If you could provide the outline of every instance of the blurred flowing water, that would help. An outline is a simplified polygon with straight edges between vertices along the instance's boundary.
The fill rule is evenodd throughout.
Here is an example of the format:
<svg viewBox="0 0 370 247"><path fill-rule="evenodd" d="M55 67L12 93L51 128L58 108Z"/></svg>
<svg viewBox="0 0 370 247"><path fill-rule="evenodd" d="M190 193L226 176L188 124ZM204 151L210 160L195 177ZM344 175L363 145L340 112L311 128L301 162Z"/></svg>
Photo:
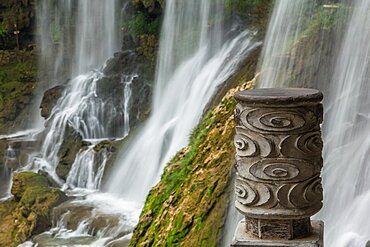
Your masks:
<svg viewBox="0 0 370 247"><path fill-rule="evenodd" d="M314 217L325 221L325 245L335 247L354 247L365 246L370 239L370 224L366 216L370 213L369 209L370 197L370 172L368 158L370 154L370 106L369 85L370 67L370 2L366 0L334 1L278 0L270 24L268 34L265 41L264 51L260 66L261 75L259 79L260 87L297 87L306 86L318 88L324 91L325 98L324 103L325 115L323 127L323 135L325 143L324 152L323 182L324 186L324 209ZM315 43L315 50L310 50L312 46L306 45L297 50L291 47L305 39L310 22L314 22L314 16L325 8L329 10L337 11L339 15L334 15L332 21L336 27L332 27L333 32L322 36L325 32L320 33L320 39L323 43ZM301 73L296 73L303 61L305 70ZM331 39L332 46L327 49L325 43ZM315 54L313 62L308 54ZM307 12L309 23L306 17Z"/></svg>
<svg viewBox="0 0 370 247"><path fill-rule="evenodd" d="M120 46L119 17L120 11L117 12L119 1L115 0L105 0L103 5L101 0L42 0L38 2L37 23L38 43L40 47L40 70L42 77L46 75L49 81L46 86L50 87L60 82L61 78L72 78L102 66L108 58L112 56L114 52L119 50Z"/></svg>
<svg viewBox="0 0 370 247"><path fill-rule="evenodd" d="M203 0L179 1L171 0L166 2L165 16L161 36L161 41L154 94L152 114L141 131L120 155L107 187L108 191L120 195L124 198L142 203L149 190L159 179L165 165L176 152L187 144L190 133L201 117L207 104L216 92L218 87L229 78L238 67L239 63L257 44L251 41L251 36L250 32L244 32L230 40L224 40L224 30L221 22L224 3L220 0ZM207 23L216 23L211 29Z"/></svg>
<svg viewBox="0 0 370 247"><path fill-rule="evenodd" d="M116 26L117 1L111 0L105 2L82 0L45 1L40 3L39 31L42 58L39 64L47 71L42 75L51 79L49 86L67 75L72 78L66 85L63 93L47 120L40 154L33 157L33 161L25 169L32 170L45 170L59 183L68 194L77 198L55 209L54 228L34 238L35 242L66 246L106 246L112 244L127 245L149 189L158 181L164 166L179 149L187 145L190 133L202 116L207 105L225 81L230 78L250 52L260 44L252 41L253 33L248 31L224 30L224 0L209 0L167 1L162 29L151 116L135 136L126 141L125 148L119 155L112 171L105 180L109 181L103 191L100 187L108 155L104 152L97 152L95 145L106 138L124 138L130 132L130 99L133 93L131 87L136 75L122 75L121 80L123 91L122 107L118 109L98 97L97 84L104 76L104 67L98 68L115 52L119 32L111 29ZM76 158L65 182L59 179L55 171L59 159L58 154L67 127L71 127L87 142L91 144L82 148ZM33 242L27 242L23 246L34 246ZM111 125L121 127L111 129Z"/></svg>
<svg viewBox="0 0 370 247"><path fill-rule="evenodd" d="M370 2L366 0L356 0L353 4L353 12L342 45L330 89L327 94L324 130L325 144L325 152L324 157L325 163L323 179L325 196L324 209L320 215L326 223L326 241L327 246L344 247L350 247L365 246L366 242L370 240L370 223L366 216L370 214L370 165L369 161L370 153L370 45Z"/></svg>

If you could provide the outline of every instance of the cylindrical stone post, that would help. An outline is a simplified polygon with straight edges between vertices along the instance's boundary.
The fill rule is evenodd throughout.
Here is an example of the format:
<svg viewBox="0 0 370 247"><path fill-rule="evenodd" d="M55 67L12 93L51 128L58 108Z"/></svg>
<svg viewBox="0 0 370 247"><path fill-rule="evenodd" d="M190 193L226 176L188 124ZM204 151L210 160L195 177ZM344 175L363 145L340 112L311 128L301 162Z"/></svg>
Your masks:
<svg viewBox="0 0 370 247"><path fill-rule="evenodd" d="M311 224L310 217L319 211L322 207L323 193L320 175L322 166L322 149L323 145L320 127L323 116L322 100L323 96L321 92L311 89L259 89L240 92L234 96L238 103L235 111L236 127L235 143L236 151L236 166L237 174L235 187L236 199L236 208L246 217L239 226L232 246L271 246L271 241L286 244L281 246L322 246L322 222ZM305 245L307 241L314 245Z"/></svg>

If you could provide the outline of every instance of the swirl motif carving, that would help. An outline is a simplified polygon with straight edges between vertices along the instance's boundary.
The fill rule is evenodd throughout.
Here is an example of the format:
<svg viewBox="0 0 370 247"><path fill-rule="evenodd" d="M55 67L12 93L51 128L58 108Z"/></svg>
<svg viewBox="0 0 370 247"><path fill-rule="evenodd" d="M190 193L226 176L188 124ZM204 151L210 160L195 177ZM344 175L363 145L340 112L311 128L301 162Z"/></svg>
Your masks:
<svg viewBox="0 0 370 247"><path fill-rule="evenodd" d="M236 127L236 134L234 138L234 143L236 150L237 156L242 157L255 157L257 156L268 157L276 155L275 147L272 141L268 139L263 136L253 133L246 129L242 127Z"/></svg>
<svg viewBox="0 0 370 247"><path fill-rule="evenodd" d="M247 135L237 134L236 133L234 140L234 144L236 148L237 155L241 157L245 157L256 156L259 154L259 148L257 144L249 137Z"/></svg>
<svg viewBox="0 0 370 247"><path fill-rule="evenodd" d="M262 206L267 207L271 207L276 204L276 200L271 190L267 185L259 183L249 183L248 181L240 179L236 180L235 192L237 199L237 201L246 206L260 207Z"/></svg>
<svg viewBox="0 0 370 247"><path fill-rule="evenodd" d="M286 93L278 90L264 97L264 90L254 93L246 93L236 99L240 102L235 109L236 131L234 142L236 148L237 172L237 178L235 183L236 207L247 217L256 219L273 220L283 219L287 220L308 217L321 209L323 196L320 175L322 164L322 153L323 143L321 137L320 125L322 121L322 112L321 97L317 96L317 103L315 95L307 95L307 91L301 94L296 89Z"/></svg>
<svg viewBox="0 0 370 247"><path fill-rule="evenodd" d="M311 177L318 172L312 164L300 159L265 159L257 162L249 167L249 173L252 177L250 178L260 181L273 181L278 182L280 181L292 183L303 181ZM249 177L248 174L240 174L243 176Z"/></svg>
<svg viewBox="0 0 370 247"><path fill-rule="evenodd" d="M278 191L277 196L280 204L285 207L290 208L302 208L313 207L321 204L322 199L323 201L323 191L321 183L321 177L317 176L304 182L292 185L285 185L281 187Z"/></svg>
<svg viewBox="0 0 370 247"><path fill-rule="evenodd" d="M307 112L307 111L302 112L299 108L297 109L281 109L277 110L272 108L258 108L260 109L245 110L240 112L240 120L244 126L252 130L264 133L265 132L290 133L302 133L306 131L319 122L319 118L311 111Z"/></svg>
<svg viewBox="0 0 370 247"><path fill-rule="evenodd" d="M318 132L313 132L307 133L303 135L298 136L294 135L288 137L284 139L280 145L282 154L288 157L300 157L304 158L308 156L321 156L322 149L323 147L323 143L321 137L321 132L317 131Z"/></svg>

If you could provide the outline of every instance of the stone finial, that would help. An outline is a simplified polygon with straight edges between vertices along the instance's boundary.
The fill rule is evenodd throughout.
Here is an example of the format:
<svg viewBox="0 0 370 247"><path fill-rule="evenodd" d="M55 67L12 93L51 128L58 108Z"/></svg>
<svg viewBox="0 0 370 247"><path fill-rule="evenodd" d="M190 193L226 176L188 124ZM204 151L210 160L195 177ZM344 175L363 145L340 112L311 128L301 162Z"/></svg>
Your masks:
<svg viewBox="0 0 370 247"><path fill-rule="evenodd" d="M292 89L261 89L239 92L235 97L238 102L235 112L236 126L235 144L236 150L236 165L237 175L235 187L236 199L236 207L245 217L244 221L246 233L258 239L275 239L288 240L308 237L313 233L310 218L322 208L323 194L320 175L322 164L322 149L323 145L320 128L323 116L322 100L323 96L321 92L311 89ZM251 245L234 245L238 246L253 246Z"/></svg>

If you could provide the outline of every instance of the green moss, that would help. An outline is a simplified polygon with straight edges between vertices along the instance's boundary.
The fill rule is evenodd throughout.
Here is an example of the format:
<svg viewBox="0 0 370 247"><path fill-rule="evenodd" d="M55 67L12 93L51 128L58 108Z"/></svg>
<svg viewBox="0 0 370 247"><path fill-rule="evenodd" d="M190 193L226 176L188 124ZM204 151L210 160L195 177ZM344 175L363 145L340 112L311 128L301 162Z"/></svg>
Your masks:
<svg viewBox="0 0 370 247"><path fill-rule="evenodd" d="M66 200L68 198L59 189L49 188L47 179L44 176L30 172L15 173L13 180L12 192L14 196L14 201L10 201L0 204L0 216L2 220L0 222L0 240L1 246L7 246L11 247L16 246L30 238L33 235L44 231L51 227L51 213L53 208Z"/></svg>
<svg viewBox="0 0 370 247"><path fill-rule="evenodd" d="M228 203L228 195L227 190L234 158L233 136L234 131L233 110L237 102L229 95L216 107L207 113L199 124L192 132L189 146L179 152L169 163L165 169L159 184L151 190L147 198L139 223L134 232L130 246L205 246L209 247L217 246L221 236L224 217Z"/></svg>
<svg viewBox="0 0 370 247"><path fill-rule="evenodd" d="M37 75L37 63L36 58L32 51L25 51L13 52L1 51L0 58L0 129L4 131L12 126L21 112L30 102L33 97L33 93L35 88Z"/></svg>
<svg viewBox="0 0 370 247"><path fill-rule="evenodd" d="M146 13L139 11L134 15L130 16L122 25L125 30L133 34L138 35L158 35L160 30L161 19L158 17L154 17L154 18L150 16Z"/></svg>

